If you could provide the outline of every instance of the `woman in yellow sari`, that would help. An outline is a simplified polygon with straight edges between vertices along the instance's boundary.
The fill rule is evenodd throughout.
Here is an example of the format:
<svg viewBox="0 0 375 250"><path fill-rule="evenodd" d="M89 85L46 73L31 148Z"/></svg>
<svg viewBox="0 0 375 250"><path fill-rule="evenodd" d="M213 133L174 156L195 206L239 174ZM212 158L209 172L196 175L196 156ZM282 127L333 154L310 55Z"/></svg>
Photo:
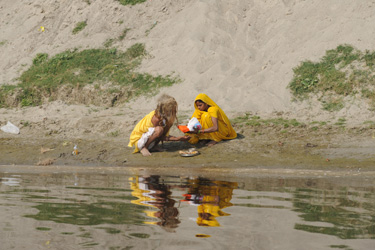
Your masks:
<svg viewBox="0 0 375 250"><path fill-rule="evenodd" d="M195 110L192 117L196 117L201 124L202 128L200 130L196 130L189 141L189 143L194 144L198 143L199 140L212 140L206 145L211 146L222 140L226 140L233 139L237 137L237 135L224 111L209 97L205 94L201 93L195 99L194 104Z"/></svg>
<svg viewBox="0 0 375 250"><path fill-rule="evenodd" d="M150 149L157 150L156 145L161 141L186 141L190 139L190 136L185 136L177 137L168 135L170 129L177 119L177 104L176 100L172 97L168 95L164 94L158 100L157 108L144 117L135 127L132 132L130 136L130 141L128 145L130 147L136 146L133 153L141 152L143 156L151 156Z"/></svg>

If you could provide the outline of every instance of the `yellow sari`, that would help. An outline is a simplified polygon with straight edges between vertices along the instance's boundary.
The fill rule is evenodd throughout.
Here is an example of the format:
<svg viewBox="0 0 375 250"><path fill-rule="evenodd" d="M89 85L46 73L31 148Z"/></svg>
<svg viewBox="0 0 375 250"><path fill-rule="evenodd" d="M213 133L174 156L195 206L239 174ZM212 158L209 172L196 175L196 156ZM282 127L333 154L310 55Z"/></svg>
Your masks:
<svg viewBox="0 0 375 250"><path fill-rule="evenodd" d="M218 131L209 133L197 134L191 134L192 138L189 141L189 143L194 144L198 143L199 140L213 140L217 142L222 140L226 140L233 139L237 137L237 135L224 111L212 100L205 94L201 93L195 98L194 103L195 110L192 116L197 118L201 124L203 129L209 128L213 126L212 117L218 118ZM207 111L200 111L197 107L195 103L198 99L202 101L210 106Z"/></svg>
<svg viewBox="0 0 375 250"><path fill-rule="evenodd" d="M135 146L135 149L133 153L135 153L139 152L138 145L138 141L142 136L144 133L148 132L148 129L152 127L154 127L151 120L155 113L155 110L153 110L141 120L139 121L133 130L130 136L130 143L129 141L128 147L132 147Z"/></svg>

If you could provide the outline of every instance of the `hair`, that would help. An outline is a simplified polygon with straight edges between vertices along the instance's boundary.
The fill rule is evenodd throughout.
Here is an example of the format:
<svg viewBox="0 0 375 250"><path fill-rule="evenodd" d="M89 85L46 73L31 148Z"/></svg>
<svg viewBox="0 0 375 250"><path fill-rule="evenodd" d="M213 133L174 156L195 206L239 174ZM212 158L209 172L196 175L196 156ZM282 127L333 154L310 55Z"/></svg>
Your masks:
<svg viewBox="0 0 375 250"><path fill-rule="evenodd" d="M207 104L208 108L210 107L212 107L200 99L196 99L198 100L195 100L195 104L198 102L205 104Z"/></svg>
<svg viewBox="0 0 375 250"><path fill-rule="evenodd" d="M155 116L159 118L160 119L160 123L159 125L164 127L165 126L171 127L175 122L175 120L178 124L177 115L178 105L175 99L172 97L166 94L162 94L158 99L157 108L156 106L155 112ZM167 123L163 124L163 120L167 121L165 122Z"/></svg>

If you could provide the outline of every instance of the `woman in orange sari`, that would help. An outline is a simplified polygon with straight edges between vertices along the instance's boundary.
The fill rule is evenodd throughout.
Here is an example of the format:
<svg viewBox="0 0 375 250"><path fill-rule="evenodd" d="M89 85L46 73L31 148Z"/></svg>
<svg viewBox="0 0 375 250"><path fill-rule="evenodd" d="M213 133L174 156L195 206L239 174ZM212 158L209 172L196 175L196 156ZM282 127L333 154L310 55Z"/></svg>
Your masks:
<svg viewBox="0 0 375 250"><path fill-rule="evenodd" d="M189 141L189 143L194 144L198 143L199 140L210 140L210 142L206 145L211 146L222 140L226 140L233 139L237 137L237 135L224 111L209 97L205 94L201 93L195 99L194 104L195 110L192 117L196 117L201 124L202 128L199 130L195 130L191 136L192 137Z"/></svg>

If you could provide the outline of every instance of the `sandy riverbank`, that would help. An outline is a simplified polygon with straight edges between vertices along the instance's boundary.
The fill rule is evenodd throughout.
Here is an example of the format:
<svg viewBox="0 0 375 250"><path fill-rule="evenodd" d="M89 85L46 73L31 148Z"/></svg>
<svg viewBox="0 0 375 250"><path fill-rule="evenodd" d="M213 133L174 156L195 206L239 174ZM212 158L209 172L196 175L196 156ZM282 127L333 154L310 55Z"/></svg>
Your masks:
<svg viewBox="0 0 375 250"><path fill-rule="evenodd" d="M328 123L323 126L315 126L307 123L296 127L291 126L286 128L274 125L253 126L242 123L234 123L235 128L239 135L237 139L222 142L212 147L197 145L200 155L188 158L179 156L178 150L188 149L192 146L185 142L166 142L163 146L167 151L153 153L151 157L144 157L140 154L132 154L132 149L127 147L129 136L135 124L142 116L142 112L136 112L126 108L115 108L111 109L69 105L58 103L54 103L40 107L2 110L5 120L9 120L19 127L21 132L17 135L0 132L0 165L11 165L105 167L131 167L170 168L179 167L193 169L203 172L207 169L254 169L328 170L349 171L367 171L374 170L375 153L374 134L373 129L367 125L348 126ZM180 123L191 114L187 111L179 111ZM78 145L79 155L72 155L74 145ZM171 135L179 135L182 133L173 127ZM233 119L239 115L232 113L228 116Z"/></svg>

